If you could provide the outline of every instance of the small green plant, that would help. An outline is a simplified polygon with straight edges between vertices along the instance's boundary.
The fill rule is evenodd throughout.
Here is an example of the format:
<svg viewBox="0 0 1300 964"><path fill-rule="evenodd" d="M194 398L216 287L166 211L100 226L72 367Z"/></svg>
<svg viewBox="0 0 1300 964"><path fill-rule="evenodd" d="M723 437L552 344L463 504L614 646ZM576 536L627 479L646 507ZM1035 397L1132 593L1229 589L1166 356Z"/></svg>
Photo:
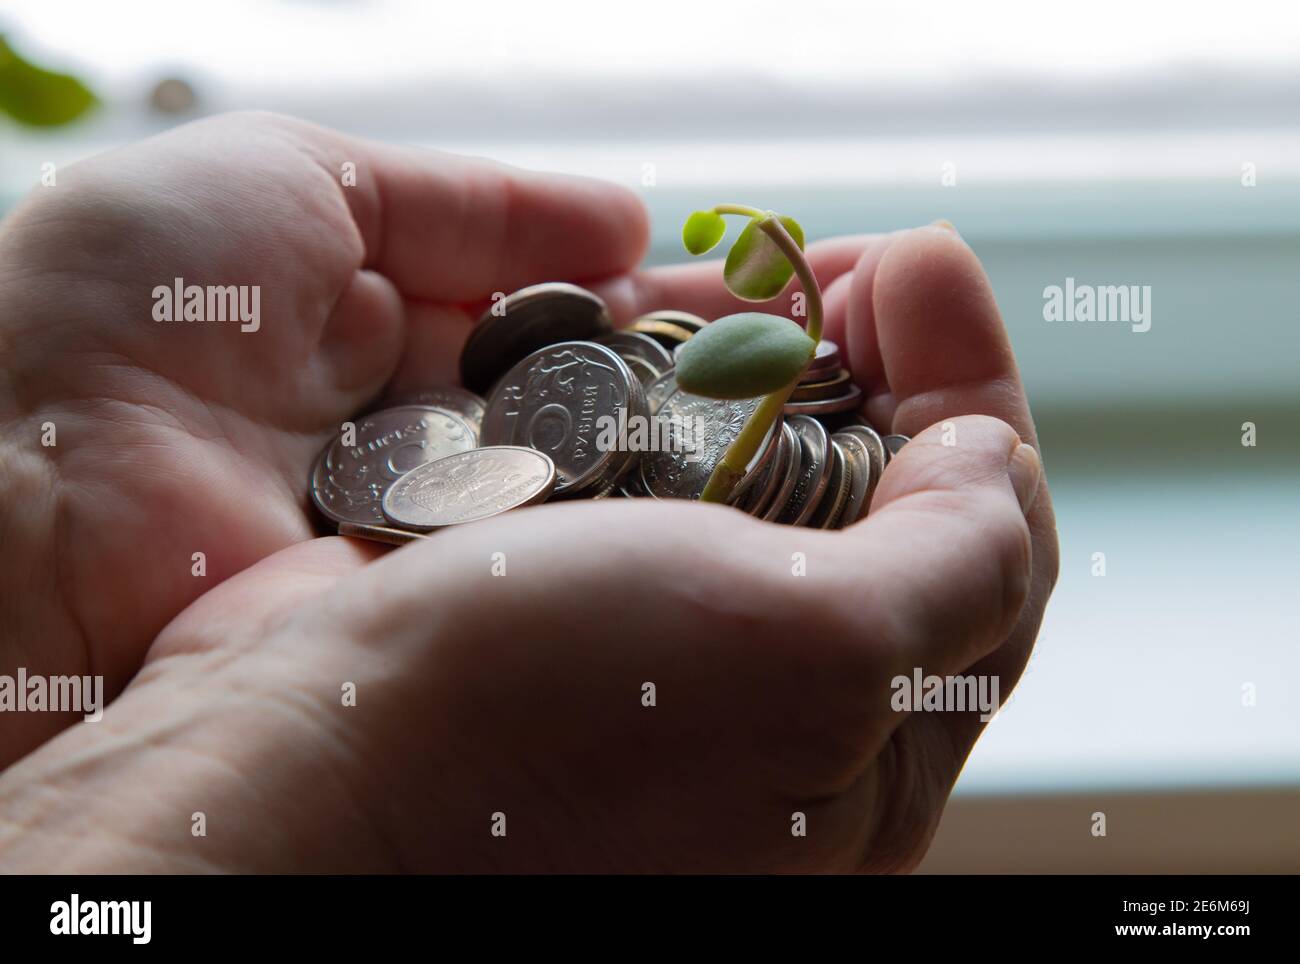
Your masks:
<svg viewBox="0 0 1300 964"><path fill-rule="evenodd" d="M691 255L700 255L716 247L726 233L725 215L740 215L750 219L731 248L724 266L724 280L729 290L745 301L767 301L779 295L796 274L806 295L807 329L788 318L760 312L745 312L718 319L688 341L681 350L676 367L677 384L686 392L719 399L764 397L714 468L700 501L726 502L778 418L821 339L823 316L821 291L803 252L805 234L793 218L741 205L726 204L691 214L683 227L683 243Z"/></svg>

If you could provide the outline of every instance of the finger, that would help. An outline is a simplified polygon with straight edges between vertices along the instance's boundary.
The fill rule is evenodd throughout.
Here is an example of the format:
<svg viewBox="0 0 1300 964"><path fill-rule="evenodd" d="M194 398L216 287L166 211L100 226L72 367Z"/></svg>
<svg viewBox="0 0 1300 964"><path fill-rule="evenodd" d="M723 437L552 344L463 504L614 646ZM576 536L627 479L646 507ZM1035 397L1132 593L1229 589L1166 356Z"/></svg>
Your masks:
<svg viewBox="0 0 1300 964"><path fill-rule="evenodd" d="M691 312L711 321L723 316L742 311L766 311L786 316L791 315L792 295L803 290L797 278L777 297L766 302L754 303L737 298L724 286L722 261L715 259L647 269L624 278L612 279L594 289L609 305L617 323L626 324L638 316L651 311L669 308ZM806 254L819 286L824 290L851 269L873 236L844 236L809 244Z"/></svg>
<svg viewBox="0 0 1300 964"><path fill-rule="evenodd" d="M852 537L852 560L837 568L835 597L853 601L870 595L873 626L889 646L897 672L908 674L920 667L926 675L959 673L998 647L1018 621L1030 589L1033 553L1025 512L1033 503L1041 472L1037 456L1004 421L981 416L951 418L949 430L937 425L920 433L895 458L879 484L869 517L845 531Z"/></svg>
<svg viewBox="0 0 1300 964"><path fill-rule="evenodd" d="M953 231L936 225L902 233L876 254L875 263L868 257L862 285L870 291L869 307L861 292L853 307L864 315L852 318L860 352L853 359L869 371L878 368L898 404L892 430L911 435L947 417L964 414L988 414L1012 424L1026 442L1034 439L1033 427L1012 349L988 279L974 253Z"/></svg>
<svg viewBox="0 0 1300 964"><path fill-rule="evenodd" d="M356 184L343 190L365 245L365 265L388 275L407 297L467 303L543 281L598 279L630 270L642 259L648 240L648 218L636 194L615 185L582 177L536 173L493 162L440 152L387 145L316 130L313 139L322 164L335 176L346 162L356 165Z"/></svg>
<svg viewBox="0 0 1300 964"><path fill-rule="evenodd" d="M929 426L972 413L992 415L1011 425L1022 440L1037 447L1036 434L1011 347L986 275L974 254L950 226L937 225L908 232L890 242L867 267L850 308L850 345L858 334L856 361L868 368L873 364L871 341L873 335L887 392L867 407L874 420L887 413L892 431L915 435ZM968 669L971 674L999 679L999 696L1004 700L1016 684L1032 649L1058 570L1058 549L1051 501L1041 470L1028 519L1032 573L1024 606L1002 643ZM946 770L934 775L935 786L946 794L984 725L977 714L944 714L934 719L910 720L905 728L946 739ZM885 474L873 505L884 505L893 486L904 484L890 475L902 472L910 444ZM958 449L963 448L958 422Z"/></svg>
<svg viewBox="0 0 1300 964"><path fill-rule="evenodd" d="M1036 434L1015 360L989 281L974 253L953 230L934 226L908 231L888 244L873 272L871 297L874 325L887 382L897 404L891 430L911 435L954 416L986 413L1013 426L1023 441L1037 446ZM1015 679L1029 652L1058 568L1055 523L1045 483L1041 482L1029 520L1033 540L1035 575L1030 604L998 669ZM860 324L861 318L850 318L850 325Z"/></svg>

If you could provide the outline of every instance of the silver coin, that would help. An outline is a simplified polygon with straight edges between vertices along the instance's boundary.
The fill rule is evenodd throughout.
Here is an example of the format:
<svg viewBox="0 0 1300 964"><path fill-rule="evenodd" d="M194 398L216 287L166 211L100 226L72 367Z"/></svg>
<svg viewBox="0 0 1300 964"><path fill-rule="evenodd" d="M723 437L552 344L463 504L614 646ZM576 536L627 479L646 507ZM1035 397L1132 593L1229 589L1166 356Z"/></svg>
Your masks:
<svg viewBox="0 0 1300 964"><path fill-rule="evenodd" d="M892 459L911 440L909 436L898 434L884 435L882 440L888 455L888 459Z"/></svg>
<svg viewBox="0 0 1300 964"><path fill-rule="evenodd" d="M802 465L802 441L791 423L786 422L782 429L788 437L789 456L783 467L784 472L780 482L769 504L759 516L766 521L776 521L789 502L800 476Z"/></svg>
<svg viewBox="0 0 1300 964"><path fill-rule="evenodd" d="M646 413L643 389L621 358L612 349L587 341L569 341L538 350L516 364L496 386L488 400L482 435L484 445L525 445L548 455L557 466L556 496L581 494L587 486L602 486L619 477L636 455L620 445L602 445L606 426L618 426L621 410L627 419Z"/></svg>
<svg viewBox="0 0 1300 964"><path fill-rule="evenodd" d="M653 382L645 388L647 407L649 414L654 415L660 410L664 401L677 390L677 386L674 369L668 369Z"/></svg>
<svg viewBox="0 0 1300 964"><path fill-rule="evenodd" d="M784 413L788 416L797 415L820 416L857 410L862 398L862 393L856 384L849 383L845 393L835 398L813 401L788 401L784 407Z"/></svg>
<svg viewBox="0 0 1300 964"><path fill-rule="evenodd" d="M787 423L793 428L801 443L801 465L799 477L785 506L776 518L779 523L792 525L803 525L824 498L831 474L830 439L825 427L819 422L807 416L793 416L787 418Z"/></svg>
<svg viewBox="0 0 1300 964"><path fill-rule="evenodd" d="M440 386L420 390L398 393L388 397L384 401L385 406L414 405L425 405L444 409L458 415L471 425L477 435L480 431L486 406L485 400L478 395L465 389L453 386Z"/></svg>
<svg viewBox="0 0 1300 964"><path fill-rule="evenodd" d="M841 444L832 437L830 447L832 468L826 494L805 525L811 528L826 529L835 528L848 498L852 482L853 466L846 456Z"/></svg>
<svg viewBox="0 0 1300 964"><path fill-rule="evenodd" d="M839 443L852 467L853 472L848 499L840 516L839 527L846 527L866 515L875 489L883 472L886 461L886 451L880 436L870 427L863 425L851 425L835 433L832 438Z"/></svg>
<svg viewBox="0 0 1300 964"><path fill-rule="evenodd" d="M389 488L382 502L384 516L394 525L423 532L485 519L516 508L544 501L554 488L556 477L555 465L549 457L535 449L515 446L488 446L448 456L426 463L407 473Z"/></svg>
<svg viewBox="0 0 1300 964"><path fill-rule="evenodd" d="M784 423L783 419L779 419L769 436L771 443L762 445L751 462L744 477L735 486L728 500L729 504L740 506L751 506L756 498L761 499L764 489L773 475L774 466L781 457Z"/></svg>
<svg viewBox="0 0 1300 964"><path fill-rule="evenodd" d="M313 472L311 490L313 501L322 514L336 523L385 524L380 502L391 484L408 471L435 458L472 449L476 443L474 430L465 420L448 411L428 406L409 405L383 409L356 420L352 446L344 446L342 432L319 456Z"/></svg>
<svg viewBox="0 0 1300 964"><path fill-rule="evenodd" d="M752 486L750 496L745 501L744 510L753 516L761 518L771 505L787 474L795 451L800 444L792 429L782 421L781 430L774 447L775 453L761 483Z"/></svg>
<svg viewBox="0 0 1300 964"><path fill-rule="evenodd" d="M381 543L400 546L410 542L426 538L423 534L388 526L367 525L355 523L341 522L338 527L338 535L361 538Z"/></svg>
<svg viewBox="0 0 1300 964"><path fill-rule="evenodd" d="M707 320L690 312L668 309L664 309L647 313L639 317L636 321L659 322L673 324L686 329L692 334L697 333L708 324Z"/></svg>
<svg viewBox="0 0 1300 964"><path fill-rule="evenodd" d="M634 331L646 335L654 340L668 351L675 351L676 347L686 342L695 334L697 330L667 321L658 320L653 316L644 316L633 321L629 328Z"/></svg>
<svg viewBox="0 0 1300 964"><path fill-rule="evenodd" d="M814 357L809 363L800 379L800 383L805 383L821 381L833 376L841 367L839 348L836 343L827 339L822 339L818 343Z"/></svg>
<svg viewBox="0 0 1300 964"><path fill-rule="evenodd" d="M460 358L461 383L471 391L485 393L501 375L527 356L544 347L561 342L595 338L614 331L606 305L598 296L578 286L555 282L523 288L496 302L481 318L466 342Z"/></svg>
<svg viewBox="0 0 1300 964"><path fill-rule="evenodd" d="M673 357L664 347L648 336L637 332L623 330L594 339L598 343L611 348L626 362L646 388L663 374L673 368Z"/></svg>
<svg viewBox="0 0 1300 964"><path fill-rule="evenodd" d="M691 394L678 389L662 405L657 414L659 418L668 420L664 433L674 439L683 425L700 425L702 438L692 438L690 450L684 445L670 445L658 451L644 453L640 461L642 482L647 493L656 498L699 499L717 463L737 436L762 399L718 400ZM770 456L768 449L774 444L779 426L775 422L747 468L747 474Z"/></svg>

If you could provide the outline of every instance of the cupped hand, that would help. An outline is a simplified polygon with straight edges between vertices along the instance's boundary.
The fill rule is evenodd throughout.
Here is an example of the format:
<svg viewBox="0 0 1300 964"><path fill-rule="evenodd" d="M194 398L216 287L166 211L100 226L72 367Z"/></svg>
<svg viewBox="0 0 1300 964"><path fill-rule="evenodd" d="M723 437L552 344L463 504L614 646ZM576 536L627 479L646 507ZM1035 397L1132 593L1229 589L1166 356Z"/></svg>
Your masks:
<svg viewBox="0 0 1300 964"><path fill-rule="evenodd" d="M907 870L922 856L952 785L982 727L978 712L901 713L891 707L891 681L899 675L993 674L1005 699L1024 667L1057 573L1052 511L1036 455L1027 405L988 283L968 246L940 227L823 247L829 334L845 347L876 424L916 436L885 472L868 518L840 533L767 525L724 507L636 500L544 505L449 531L376 560L383 550L342 539L312 540L273 555L206 594L165 629L140 673L102 721L68 731L0 777L0 811L14 827L5 842L13 859L50 860L51 847L67 869ZM732 309L714 264L631 275L599 286L620 315L669 304L713 316ZM207 836L193 836L201 812Z"/></svg>
<svg viewBox="0 0 1300 964"><path fill-rule="evenodd" d="M37 188L0 228L0 437L5 453L0 479L0 620L4 627L0 673L103 674L110 697L136 672L158 631L201 593L259 560L313 534L305 493L311 465L320 448L385 389L449 383L479 303L534 281L612 277L635 266L645 248L645 214L632 194L594 181L531 174L494 164L364 142L284 117L243 113L200 122L57 171L54 186ZM258 286L257 322L206 320L155 320L155 288L173 288L179 278L184 285L229 286ZM1 767L77 717L42 713L8 717L0 734Z"/></svg>

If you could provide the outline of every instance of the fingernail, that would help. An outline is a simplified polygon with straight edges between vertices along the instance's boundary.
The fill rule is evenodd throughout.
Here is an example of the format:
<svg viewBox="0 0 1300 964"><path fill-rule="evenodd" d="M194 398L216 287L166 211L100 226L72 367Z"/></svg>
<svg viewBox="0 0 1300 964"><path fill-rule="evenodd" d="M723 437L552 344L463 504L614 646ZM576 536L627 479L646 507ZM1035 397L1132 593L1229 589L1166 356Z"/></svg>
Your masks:
<svg viewBox="0 0 1300 964"><path fill-rule="evenodd" d="M938 227L948 231L960 238L960 234L952 223L945 219L940 219L933 222L931 226Z"/></svg>
<svg viewBox="0 0 1300 964"><path fill-rule="evenodd" d="M1035 502L1042 474L1042 465L1039 455L1033 447L1021 442L1014 451L1009 461L1008 470L1012 485L1023 513L1027 514Z"/></svg>

